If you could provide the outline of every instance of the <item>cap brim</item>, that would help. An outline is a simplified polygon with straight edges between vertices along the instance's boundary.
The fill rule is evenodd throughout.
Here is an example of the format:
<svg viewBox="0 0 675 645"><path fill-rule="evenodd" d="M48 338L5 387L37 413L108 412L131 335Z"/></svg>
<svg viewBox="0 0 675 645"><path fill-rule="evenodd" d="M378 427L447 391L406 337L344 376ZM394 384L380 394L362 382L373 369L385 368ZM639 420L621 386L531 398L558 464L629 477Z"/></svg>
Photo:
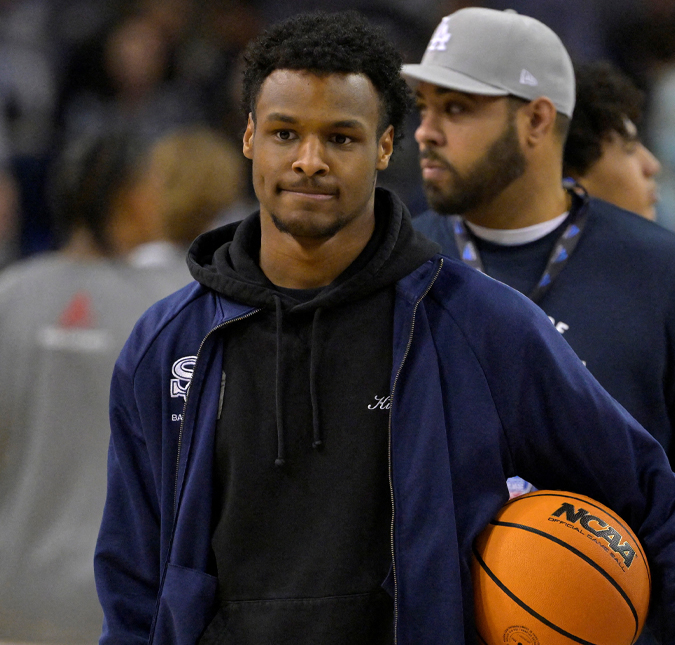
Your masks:
<svg viewBox="0 0 675 645"><path fill-rule="evenodd" d="M408 64L402 66L402 72L403 76L420 81L431 83L449 89L469 93L490 96L505 96L510 93L503 88L498 87L484 83L462 73L444 67L426 64Z"/></svg>

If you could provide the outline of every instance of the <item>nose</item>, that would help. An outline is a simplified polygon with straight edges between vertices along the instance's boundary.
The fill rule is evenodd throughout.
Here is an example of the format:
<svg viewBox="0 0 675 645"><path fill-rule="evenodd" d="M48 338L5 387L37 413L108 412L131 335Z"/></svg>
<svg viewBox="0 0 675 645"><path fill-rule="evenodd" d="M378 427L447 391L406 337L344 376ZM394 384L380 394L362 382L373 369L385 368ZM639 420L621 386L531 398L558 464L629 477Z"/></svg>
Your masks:
<svg viewBox="0 0 675 645"><path fill-rule="evenodd" d="M641 143L642 163L643 172L646 177L650 178L658 174L661 170L661 165L657 158L643 145Z"/></svg>
<svg viewBox="0 0 675 645"><path fill-rule="evenodd" d="M308 137L298 148L298 154L296 159L292 165L293 170L297 173L309 176L325 176L329 171L329 166L325 158L325 149L321 142L315 137Z"/></svg>
<svg viewBox="0 0 675 645"><path fill-rule="evenodd" d="M446 138L439 121L439 117L431 110L425 110L425 113L420 113L420 123L415 132L415 139L421 150L425 147L432 146L438 147L446 145Z"/></svg>

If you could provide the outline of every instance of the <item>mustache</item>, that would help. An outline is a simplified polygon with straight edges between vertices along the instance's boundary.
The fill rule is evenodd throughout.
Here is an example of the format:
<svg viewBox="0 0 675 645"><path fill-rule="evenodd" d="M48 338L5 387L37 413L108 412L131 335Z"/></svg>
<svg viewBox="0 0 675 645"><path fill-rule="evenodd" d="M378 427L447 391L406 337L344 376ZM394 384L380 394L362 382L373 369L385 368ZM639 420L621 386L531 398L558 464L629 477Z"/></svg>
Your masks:
<svg viewBox="0 0 675 645"><path fill-rule="evenodd" d="M284 183L279 185L278 189L289 191L310 191L333 194L337 192L337 187L328 182L324 182L312 177L308 177L292 183Z"/></svg>
<svg viewBox="0 0 675 645"><path fill-rule="evenodd" d="M455 168L442 156L432 149L426 149L422 150L419 154L419 161L428 160L443 166L447 169L451 171L455 172Z"/></svg>

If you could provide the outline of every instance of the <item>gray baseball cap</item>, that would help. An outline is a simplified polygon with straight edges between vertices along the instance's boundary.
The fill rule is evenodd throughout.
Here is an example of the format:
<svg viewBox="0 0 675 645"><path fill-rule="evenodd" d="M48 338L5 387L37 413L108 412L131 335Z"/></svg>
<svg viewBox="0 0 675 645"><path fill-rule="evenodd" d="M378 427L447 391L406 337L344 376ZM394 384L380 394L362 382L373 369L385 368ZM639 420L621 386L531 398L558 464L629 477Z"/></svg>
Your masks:
<svg viewBox="0 0 675 645"><path fill-rule="evenodd" d="M462 92L494 96L511 95L529 100L544 96L552 101L559 113L572 117L575 101L575 82L572 61L560 38L548 27L536 19L518 14L512 10L501 11L470 6L445 17L435 30L420 64L403 65L403 76Z"/></svg>

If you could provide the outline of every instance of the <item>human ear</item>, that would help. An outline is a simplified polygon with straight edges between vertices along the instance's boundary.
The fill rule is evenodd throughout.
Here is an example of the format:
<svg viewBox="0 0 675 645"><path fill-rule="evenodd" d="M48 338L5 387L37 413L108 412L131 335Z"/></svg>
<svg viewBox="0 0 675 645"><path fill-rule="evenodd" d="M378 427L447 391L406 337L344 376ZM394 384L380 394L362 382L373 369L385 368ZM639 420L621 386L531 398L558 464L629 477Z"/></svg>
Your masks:
<svg viewBox="0 0 675 645"><path fill-rule="evenodd" d="M251 159L253 158L253 138L255 130L255 125L253 120L252 113L249 113L248 118L246 129L244 133L243 140L243 153L246 158Z"/></svg>
<svg viewBox="0 0 675 645"><path fill-rule="evenodd" d="M394 129L392 125L389 125L385 131L381 136L378 143L377 165L376 166L377 170L384 170L388 167L391 156L393 152L394 142Z"/></svg>
<svg viewBox="0 0 675 645"><path fill-rule="evenodd" d="M554 132L557 114L557 110L551 100L546 97L540 97L519 108L521 126L525 144L531 147L535 146Z"/></svg>

